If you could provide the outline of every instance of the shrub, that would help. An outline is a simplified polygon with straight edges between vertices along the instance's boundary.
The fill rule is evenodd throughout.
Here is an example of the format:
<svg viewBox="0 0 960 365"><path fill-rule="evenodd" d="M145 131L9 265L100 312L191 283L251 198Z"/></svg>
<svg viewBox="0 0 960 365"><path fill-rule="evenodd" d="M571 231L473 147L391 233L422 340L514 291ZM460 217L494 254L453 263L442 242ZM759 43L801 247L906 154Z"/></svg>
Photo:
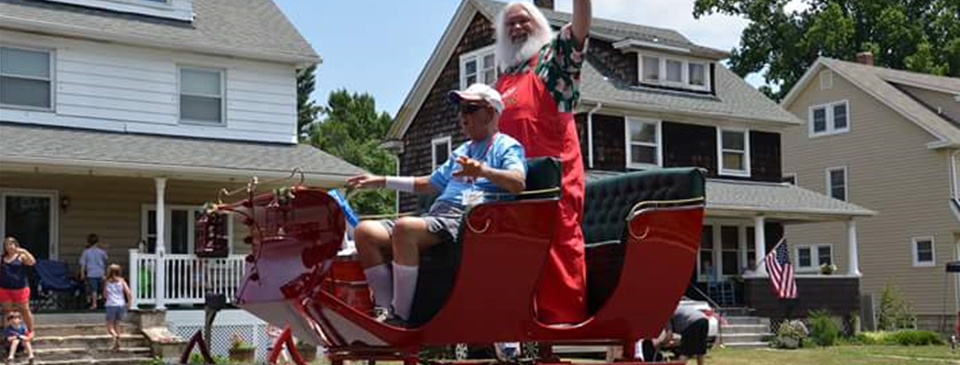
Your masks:
<svg viewBox="0 0 960 365"><path fill-rule="evenodd" d="M803 322L798 320L784 320L780 325L777 331L777 334L773 345L779 348L797 348L802 347L804 339L808 336L809 332Z"/></svg>
<svg viewBox="0 0 960 365"><path fill-rule="evenodd" d="M817 345L826 347L835 345L840 337L840 328L828 311L824 310L815 310L810 313L809 324L810 322L810 337Z"/></svg>
<svg viewBox="0 0 960 365"><path fill-rule="evenodd" d="M902 330L900 331L892 331L862 332L853 337L856 342L866 345L890 345L913 346L940 345L945 343L938 333L932 331L910 330Z"/></svg>
<svg viewBox="0 0 960 365"><path fill-rule="evenodd" d="M190 355L188 362L190 364L206 364L201 354L197 352L195 352ZM213 359L216 364L230 364L228 357L212 354ZM160 364L167 364L164 362L162 362L162 357Z"/></svg>
<svg viewBox="0 0 960 365"><path fill-rule="evenodd" d="M916 318L913 314L911 305L902 297L896 287L890 284L886 284L881 298L880 307L878 311L878 330L883 331L887 331L905 329L916 329Z"/></svg>

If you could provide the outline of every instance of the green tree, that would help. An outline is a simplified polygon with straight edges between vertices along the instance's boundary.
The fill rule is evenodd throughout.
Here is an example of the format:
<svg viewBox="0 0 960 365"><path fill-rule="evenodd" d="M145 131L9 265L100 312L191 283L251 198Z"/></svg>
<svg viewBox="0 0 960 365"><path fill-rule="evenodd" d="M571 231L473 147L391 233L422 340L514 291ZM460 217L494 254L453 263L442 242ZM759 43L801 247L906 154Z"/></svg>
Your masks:
<svg viewBox="0 0 960 365"><path fill-rule="evenodd" d="M322 120L310 128L309 140L311 144L352 164L378 175L395 175L395 158L379 147L392 122L392 118L386 113L376 113L374 98L368 94L352 94L343 89L331 92L327 105L321 109ZM350 198L352 207L360 214L381 214L394 212L394 191L382 190L366 190L358 193Z"/></svg>
<svg viewBox="0 0 960 365"><path fill-rule="evenodd" d="M740 76L762 71L766 84L760 90L776 100L782 99L810 66L821 56L853 61L857 52L872 51L877 66L932 74L960 77L960 1L954 0L800 0L806 5L803 10L787 12L784 7L791 0L696 0L693 14L696 18L715 13L746 17L751 23L742 32L739 46L733 49L729 61L731 69Z"/></svg>
<svg viewBox="0 0 960 365"><path fill-rule="evenodd" d="M322 108L315 103L310 97L315 88L315 78L316 64L307 68L297 70L297 82L298 120L297 129L298 139L302 140L308 135L310 126L315 123Z"/></svg>

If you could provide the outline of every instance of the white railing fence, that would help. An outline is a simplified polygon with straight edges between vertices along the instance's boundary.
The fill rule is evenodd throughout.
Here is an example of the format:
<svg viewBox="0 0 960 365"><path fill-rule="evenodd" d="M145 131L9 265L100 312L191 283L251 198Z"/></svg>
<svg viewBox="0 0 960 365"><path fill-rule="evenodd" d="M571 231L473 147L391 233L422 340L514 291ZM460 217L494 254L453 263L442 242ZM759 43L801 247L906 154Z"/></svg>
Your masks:
<svg viewBox="0 0 960 365"><path fill-rule="evenodd" d="M243 279L245 268L244 255L231 255L226 258L201 258L188 254L170 254L142 253L136 249L131 249L129 253L130 273L130 285L133 297L133 305L150 304L162 309L169 304L204 304L206 293L224 294L228 302L233 302Z"/></svg>

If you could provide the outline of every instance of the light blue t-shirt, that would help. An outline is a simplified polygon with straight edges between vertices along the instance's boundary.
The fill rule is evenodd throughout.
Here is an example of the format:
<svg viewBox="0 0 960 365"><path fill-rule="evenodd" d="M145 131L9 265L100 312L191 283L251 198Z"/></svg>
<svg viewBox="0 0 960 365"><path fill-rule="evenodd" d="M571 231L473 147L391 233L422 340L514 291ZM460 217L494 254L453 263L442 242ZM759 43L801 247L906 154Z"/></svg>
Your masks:
<svg viewBox="0 0 960 365"><path fill-rule="evenodd" d="M86 277L93 278L101 278L105 276L106 263L108 258L106 251L99 247L95 246L91 246L83 251L79 261L79 264L85 267L86 273Z"/></svg>
<svg viewBox="0 0 960 365"><path fill-rule="evenodd" d="M453 177L453 171L459 171L462 167L456 161L459 156L466 156L481 161L489 167L501 170L517 170L526 176L526 164L523 146L515 139L503 133L497 133L485 140L476 142L472 141L464 143L453 151L447 161L436 169L430 177L430 183L442 192L437 199L451 202L457 206L462 207L464 191L475 189L488 193L507 193L504 189L499 188L492 182L484 177L471 181L465 177Z"/></svg>

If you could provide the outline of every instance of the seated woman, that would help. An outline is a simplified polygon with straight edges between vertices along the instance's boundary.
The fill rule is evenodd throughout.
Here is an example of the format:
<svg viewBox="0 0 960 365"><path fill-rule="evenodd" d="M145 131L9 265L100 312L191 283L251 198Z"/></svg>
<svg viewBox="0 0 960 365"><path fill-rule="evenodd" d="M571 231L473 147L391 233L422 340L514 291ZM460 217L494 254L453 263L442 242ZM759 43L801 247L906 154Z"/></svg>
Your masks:
<svg viewBox="0 0 960 365"><path fill-rule="evenodd" d="M525 189L526 167L523 146L510 136L498 132L498 116L504 105L497 91L484 84L473 84L465 90L451 92L451 100L459 106L462 131L471 139L453 151L449 159L429 176L408 177L375 176L367 174L353 177L347 183L353 188L376 188L385 187L400 191L422 193L441 192L427 214L421 217L404 217L395 221L363 222L356 228L355 237L359 258L364 269L368 283L373 290L375 303L379 310L378 318L396 326L407 327L416 288L420 250L438 244L455 240L458 234L460 222L466 207L482 202L486 193L519 193ZM381 251L391 247L393 260L390 266Z"/></svg>

